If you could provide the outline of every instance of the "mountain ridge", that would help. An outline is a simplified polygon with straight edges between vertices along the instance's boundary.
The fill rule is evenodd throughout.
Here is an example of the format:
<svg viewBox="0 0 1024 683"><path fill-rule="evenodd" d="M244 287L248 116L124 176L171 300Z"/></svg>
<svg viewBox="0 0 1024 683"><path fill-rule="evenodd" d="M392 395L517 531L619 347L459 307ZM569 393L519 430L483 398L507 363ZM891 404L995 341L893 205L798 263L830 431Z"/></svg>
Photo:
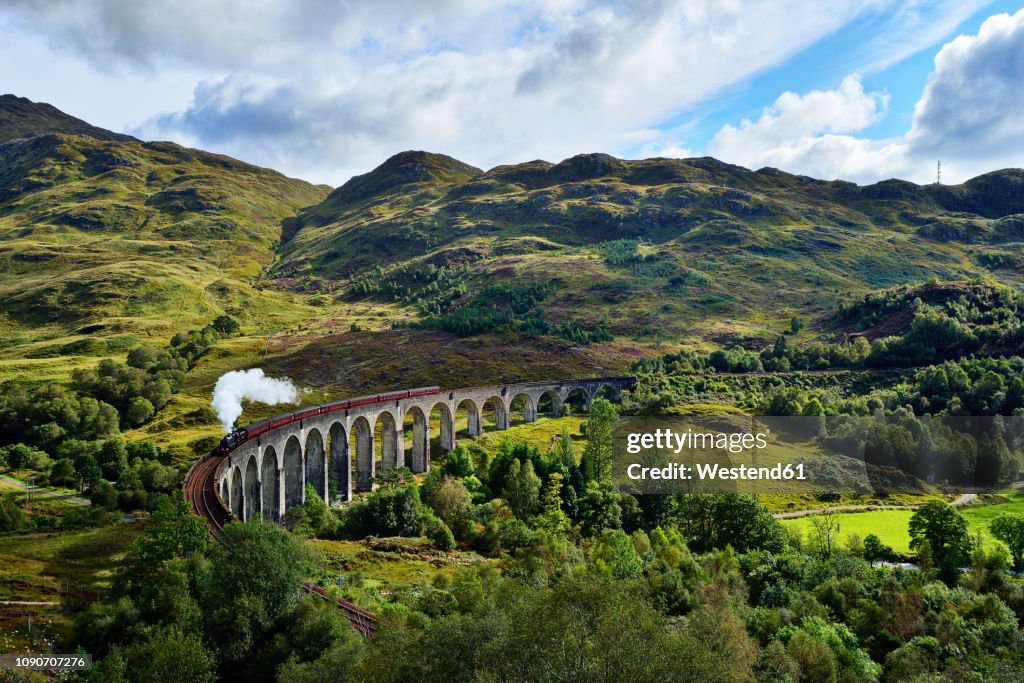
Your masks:
<svg viewBox="0 0 1024 683"><path fill-rule="evenodd" d="M929 280L993 279L1018 287L1023 281L1024 170L1000 169L955 186L923 185L892 179L862 186L843 180L821 180L769 168L751 170L709 157L630 160L597 153L575 155L555 163L537 160L483 170L443 154L408 150L331 190L227 157L168 143L104 138L77 119L17 99L27 121L0 126L0 257L7 275L0 278L0 324L31 341L39 324L51 338L69 330L100 329L99 337L162 333L227 312L258 331L301 319L305 328L336 333L339 325L376 329L427 324L445 330L446 321L517 297L531 330L553 330L583 344L613 336L645 347L667 337L698 345L741 338L772 339L795 316L814 321L840 300L876 289ZM57 345L38 341L37 348L8 354L50 354Z"/></svg>
<svg viewBox="0 0 1024 683"><path fill-rule="evenodd" d="M47 103L37 102L11 94L2 94L0 98L0 143L17 138L49 133L61 133L87 136L102 140L137 141L133 136L115 132L95 126L68 114Z"/></svg>

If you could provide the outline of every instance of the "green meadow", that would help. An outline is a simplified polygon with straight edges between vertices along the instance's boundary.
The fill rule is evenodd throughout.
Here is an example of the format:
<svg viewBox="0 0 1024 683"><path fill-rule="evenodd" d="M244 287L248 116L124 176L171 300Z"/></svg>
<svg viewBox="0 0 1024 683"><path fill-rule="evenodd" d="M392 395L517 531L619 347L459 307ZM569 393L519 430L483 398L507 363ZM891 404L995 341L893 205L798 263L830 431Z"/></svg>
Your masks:
<svg viewBox="0 0 1024 683"><path fill-rule="evenodd" d="M910 555L908 525L914 510L905 509L879 510L838 512L840 526L837 537L844 545L849 536L855 534L862 539L869 534L876 534L882 542L904 555ZM971 536L976 538L979 534L987 548L996 542L989 532L989 524L996 516L1006 513L1024 513L1024 492L993 497L993 503L967 506L960 510L968 522ZM799 531L806 540L813 531L813 515L780 520L785 527Z"/></svg>

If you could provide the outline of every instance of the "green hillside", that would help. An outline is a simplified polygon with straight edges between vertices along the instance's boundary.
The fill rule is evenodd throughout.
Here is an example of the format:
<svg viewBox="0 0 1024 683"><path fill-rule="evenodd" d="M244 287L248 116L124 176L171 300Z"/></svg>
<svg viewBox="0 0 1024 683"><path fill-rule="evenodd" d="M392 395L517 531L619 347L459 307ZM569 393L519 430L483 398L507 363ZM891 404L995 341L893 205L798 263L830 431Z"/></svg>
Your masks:
<svg viewBox="0 0 1024 683"><path fill-rule="evenodd" d="M838 340L858 331L873 340L908 322L898 310L868 330L833 317L840 304L869 292L908 283L989 279L1016 287L1024 267L1018 241L1024 233L1024 171L1000 170L956 186L923 186L892 180L865 187L786 174L771 168L752 171L708 158L627 161L593 153L554 163L536 161L483 171L444 155L405 151L333 191L220 155L106 132L45 105L6 95L0 99L0 381L68 383L74 369L92 368L105 356L120 361L140 342L162 347L177 333L202 328L222 314L239 321L242 334L220 340L197 359L175 396L139 433L163 441L202 444L220 431L206 408L215 379L227 370L258 365L293 378L305 388L304 402L412 384L460 384L623 372L635 361L682 347L704 350L736 344L762 349L799 319L791 344ZM941 290L956 295L956 283Z"/></svg>
<svg viewBox="0 0 1024 683"><path fill-rule="evenodd" d="M797 314L811 322L851 294L930 279L963 280L988 275L1014 285L1021 279L1020 241L1024 228L1024 202L1024 171L1008 170L986 174L958 186L920 186L895 179L863 187L841 181L826 182L769 169L753 171L709 159L623 161L606 155L580 155L556 164L538 161L478 172L448 157L420 153L402 153L332 193L322 204L304 210L271 272L283 287L329 293L346 301L371 300L407 305L414 317L445 316L474 303L474 297L489 284L546 287L537 305L555 325L577 320L583 329L607 328L615 337L645 342L682 338L687 344L719 343L740 337L770 340Z"/></svg>
<svg viewBox="0 0 1024 683"><path fill-rule="evenodd" d="M74 352L102 355L148 335L168 337L180 330L203 325L217 315L226 312L244 321L259 319L262 324L292 312L302 302L270 292L257 292L259 275L272 260L284 225L299 209L324 198L328 190L224 157L165 143L143 143L130 138L110 140L96 138L90 129L77 130L58 117L55 129L82 132L82 136L46 131L0 144L0 327L4 332L3 357L39 358ZM48 106L39 105L30 117L0 119L0 140L24 131L26 126L45 126L52 122Z"/></svg>

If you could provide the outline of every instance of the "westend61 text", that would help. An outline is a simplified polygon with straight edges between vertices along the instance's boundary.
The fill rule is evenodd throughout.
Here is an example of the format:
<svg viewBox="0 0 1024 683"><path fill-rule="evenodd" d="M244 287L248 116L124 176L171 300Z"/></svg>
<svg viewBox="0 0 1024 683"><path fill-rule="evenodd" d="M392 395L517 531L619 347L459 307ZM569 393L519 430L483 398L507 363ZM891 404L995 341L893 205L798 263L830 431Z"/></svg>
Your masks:
<svg viewBox="0 0 1024 683"><path fill-rule="evenodd" d="M689 480L698 479L703 481L752 480L807 480L803 464L792 465L779 463L770 467L752 467L745 465L733 467L723 467L717 464L696 463L692 466L674 463L659 467L645 467L635 462L627 467L627 476L634 480Z"/></svg>

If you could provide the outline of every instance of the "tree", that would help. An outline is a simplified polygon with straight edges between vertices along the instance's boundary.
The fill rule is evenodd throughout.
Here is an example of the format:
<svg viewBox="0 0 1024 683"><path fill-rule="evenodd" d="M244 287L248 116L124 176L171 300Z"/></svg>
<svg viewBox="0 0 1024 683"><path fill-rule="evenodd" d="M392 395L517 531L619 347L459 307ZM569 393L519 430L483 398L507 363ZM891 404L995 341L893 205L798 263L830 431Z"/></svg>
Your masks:
<svg viewBox="0 0 1024 683"><path fill-rule="evenodd" d="M779 335L776 339L771 352L771 356L777 359L787 358L790 354L787 337L784 335Z"/></svg>
<svg viewBox="0 0 1024 683"><path fill-rule="evenodd" d="M4 448L5 459L9 468L13 470L22 469L27 467L32 458L35 449L32 448L22 443L17 443Z"/></svg>
<svg viewBox="0 0 1024 683"><path fill-rule="evenodd" d="M870 534L863 540L863 558L873 566L876 561L895 562L898 558L896 552L890 547L881 542L880 538L874 534Z"/></svg>
<svg viewBox="0 0 1024 683"><path fill-rule="evenodd" d="M819 515L815 515L811 520L814 531L812 540L817 547L819 555L823 558L827 559L832 556L834 536L840 531L839 515L833 510L829 510Z"/></svg>
<svg viewBox="0 0 1024 683"><path fill-rule="evenodd" d="M433 487L429 491L424 493L425 502L442 521L460 538L466 538L469 532L470 524L469 516L472 503L470 494L461 480L446 475Z"/></svg>
<svg viewBox="0 0 1024 683"><path fill-rule="evenodd" d="M135 631L139 625L139 612L134 603L129 597L123 596L111 602L96 601L89 604L86 609L76 617L72 641L94 656L102 656L117 649L115 643Z"/></svg>
<svg viewBox="0 0 1024 683"><path fill-rule="evenodd" d="M128 593L146 584L163 563L176 558L188 558L205 552L209 546L209 533L202 519L193 513L180 491L160 498L149 523L128 550L121 576L121 584Z"/></svg>
<svg viewBox="0 0 1024 683"><path fill-rule="evenodd" d="M211 324L212 328L221 335L227 337L237 335L240 331L240 324L233 318L226 315L220 315Z"/></svg>
<svg viewBox="0 0 1024 683"><path fill-rule="evenodd" d="M824 408L817 397L812 397L804 406L801 412L802 416L823 416L825 413Z"/></svg>
<svg viewBox="0 0 1024 683"><path fill-rule="evenodd" d="M127 455L131 459L138 458L144 460L158 460L160 456L160 448L153 442L144 438L144 440L130 442L126 444Z"/></svg>
<svg viewBox="0 0 1024 683"><path fill-rule="evenodd" d="M501 497L506 500L516 517L524 521L530 518L538 512L540 505L540 499L541 479L535 473L533 464L531 460L527 460L522 463L518 460L512 460Z"/></svg>
<svg viewBox="0 0 1024 683"><path fill-rule="evenodd" d="M953 584L958 576L959 570L968 561L973 544L969 534L967 521L954 507L943 501L933 500L924 504L913 514L909 523L910 549L918 549L927 543L943 580Z"/></svg>
<svg viewBox="0 0 1024 683"><path fill-rule="evenodd" d="M126 364L132 367L146 370L156 365L159 361L161 350L153 345L145 344L141 344L130 351L126 359Z"/></svg>
<svg viewBox="0 0 1024 683"><path fill-rule="evenodd" d="M446 551L454 549L456 545L455 537L448 525L440 519L431 515L428 519L425 526L425 536L430 539L434 546L440 550Z"/></svg>
<svg viewBox="0 0 1024 683"><path fill-rule="evenodd" d="M812 616L803 618L799 627L787 625L780 634L780 640L788 640L787 651L799 665L803 674L799 680L819 681L842 680L871 682L877 681L882 669L880 665L872 661L866 652L859 648L856 637L845 625L827 622L823 617Z"/></svg>
<svg viewBox="0 0 1024 683"><path fill-rule="evenodd" d="M118 501L118 492L111 483L101 478L96 484L92 486L90 494L90 499L93 505L99 507L109 510L116 509Z"/></svg>
<svg viewBox="0 0 1024 683"><path fill-rule="evenodd" d="M142 390L142 396L151 403L156 411L161 410L169 401L174 391L169 381L163 378L159 378L146 384Z"/></svg>
<svg viewBox="0 0 1024 683"><path fill-rule="evenodd" d="M89 453L77 453L73 458L75 469L78 476L82 481L84 486L88 488L94 487L100 480L102 476L102 472L94 456Z"/></svg>
<svg viewBox="0 0 1024 683"><path fill-rule="evenodd" d="M100 467L104 477L115 482L128 467L127 449L123 440L119 438L104 441L97 454L96 460Z"/></svg>
<svg viewBox="0 0 1024 683"><path fill-rule="evenodd" d="M302 504L291 508L285 514L285 526L290 530L301 535L325 537L329 537L337 527L337 520L323 500L312 486L307 483L305 489L305 499Z"/></svg>
<svg viewBox="0 0 1024 683"><path fill-rule="evenodd" d="M1013 558L1014 568L1019 571L1024 570L1024 514L1018 513L1006 513L998 516L990 522L990 530L993 536L1007 545Z"/></svg>
<svg viewBox="0 0 1024 683"><path fill-rule="evenodd" d="M617 413L615 406L607 399L599 398L592 402L587 420L585 424L586 442L581 462L584 475L587 480L611 486L612 482L612 458L614 450L613 438L615 421Z"/></svg>
<svg viewBox="0 0 1024 683"><path fill-rule="evenodd" d="M208 683L215 679L215 659L197 635L184 633L176 626L170 626L155 629L143 643L130 649L127 657L132 675L132 679L145 683L159 683L165 681L174 681L178 683Z"/></svg>
<svg viewBox="0 0 1024 683"><path fill-rule="evenodd" d="M472 475L475 471L475 467L472 456L467 448L463 445L459 445L447 454L443 468L443 473L454 477L463 478Z"/></svg>
<svg viewBox="0 0 1024 683"><path fill-rule="evenodd" d="M140 396L136 396L129 400L128 404L125 410L125 420L128 425L135 427L143 424L149 420L155 413L154 405L148 400Z"/></svg>
<svg viewBox="0 0 1024 683"><path fill-rule="evenodd" d="M803 321L799 317L793 316L790 322L790 331L792 334L796 334L802 330L804 325Z"/></svg>
<svg viewBox="0 0 1024 683"><path fill-rule="evenodd" d="M576 461L574 449L569 431L567 426L563 425L560 435L557 438L554 445L554 457L556 461L561 463L567 468L572 468L576 467Z"/></svg>
<svg viewBox="0 0 1024 683"><path fill-rule="evenodd" d="M592 559L598 567L607 571L616 579L630 579L639 577L643 570L643 562L636 550L631 538L622 529L606 529L602 534L599 542L593 552Z"/></svg>
<svg viewBox="0 0 1024 683"><path fill-rule="evenodd" d="M231 550L215 545L210 550L211 565L200 588L207 641L218 643L218 655L222 662L242 662L252 653L252 649L293 606L305 578L314 575L316 567L312 552L304 542L277 526L258 518L249 522L228 524L223 531L224 540Z"/></svg>
<svg viewBox="0 0 1024 683"><path fill-rule="evenodd" d="M680 529L692 541L691 548L700 553L715 548L723 548L730 545L739 553L757 550L781 552L786 544L785 535L780 524L755 497L736 494L693 494L682 497Z"/></svg>
<svg viewBox="0 0 1024 683"><path fill-rule="evenodd" d="M562 499L560 493L563 487L564 477L560 472L553 472L544 491L542 506L542 511L536 523L537 528L541 529L552 535L564 535L569 531L571 523L568 517L562 509Z"/></svg>
<svg viewBox="0 0 1024 683"><path fill-rule="evenodd" d="M573 573L545 588L531 588L513 580L497 579L491 593L502 595L500 602L484 611L434 618L422 628L381 629L368 645L370 652L357 671L348 675L353 680L382 681L638 681L669 681L748 680L751 673L737 665L735 651L729 651L731 667L705 668L706 655L695 637L681 643L665 620L643 595L625 583L596 572Z"/></svg>
<svg viewBox="0 0 1024 683"><path fill-rule="evenodd" d="M56 461L50 471L50 482L55 485L71 485L77 482L77 474L75 470L74 463L70 458L64 458Z"/></svg>
<svg viewBox="0 0 1024 683"><path fill-rule="evenodd" d="M487 469L487 481L489 489L497 496L505 487L513 460L517 460L521 463L527 460L533 462L535 473L543 464L543 459L536 445L528 442L514 441L510 439L504 439L501 443L497 454Z"/></svg>
<svg viewBox="0 0 1024 683"><path fill-rule="evenodd" d="M383 488L375 491L365 500L350 507L344 517L342 525L344 534L351 538L362 538L369 535L386 536L416 536L420 534L422 526L422 506L417 487L410 484L397 487Z"/></svg>
<svg viewBox="0 0 1024 683"><path fill-rule="evenodd" d="M815 396L808 400L801 410L801 415L808 419L802 421L806 424L801 424L801 427L808 435L825 436L825 410L818 397Z"/></svg>
<svg viewBox="0 0 1024 683"><path fill-rule="evenodd" d="M600 486L595 482L590 482L587 486L586 493L578 499L578 520L580 524L582 533L586 536L596 535L607 529L616 529L622 527L622 510L615 493L608 488Z"/></svg>
<svg viewBox="0 0 1024 683"><path fill-rule="evenodd" d="M287 636L294 654L279 668L276 680L285 683L321 683L332 680L354 680L347 674L361 658L366 645L365 640L348 624L344 614L329 603L315 598L299 600Z"/></svg>

